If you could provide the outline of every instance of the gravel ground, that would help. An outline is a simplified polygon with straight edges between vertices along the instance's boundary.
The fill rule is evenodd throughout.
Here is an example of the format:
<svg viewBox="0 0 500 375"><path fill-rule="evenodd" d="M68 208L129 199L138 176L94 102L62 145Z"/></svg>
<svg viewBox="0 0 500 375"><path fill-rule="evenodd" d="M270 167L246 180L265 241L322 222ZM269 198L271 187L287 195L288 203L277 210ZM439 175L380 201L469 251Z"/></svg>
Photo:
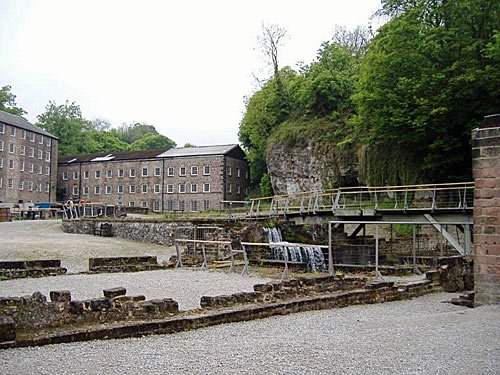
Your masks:
<svg viewBox="0 0 500 375"><path fill-rule="evenodd" d="M95 257L134 256L141 256L148 255L157 257L159 263L170 258L175 252L175 247L170 247L127 240L115 237L105 237L64 233L61 228L61 220L27 220L23 221L4 222L0 223L0 260L25 260L48 259L60 259L63 267L68 268L68 273L88 271L88 258Z"/></svg>
<svg viewBox="0 0 500 375"><path fill-rule="evenodd" d="M29 278L0 281L0 296L14 297L31 294L38 290L48 297L51 290L71 290L72 300L78 300L103 297L102 290L121 286L127 288L127 295L145 295L147 299L162 298L172 298L178 302L180 310L187 310L200 307L200 298L204 295L212 296L226 294L230 294L243 291L253 291L253 284L269 282L270 279L255 277L242 277L234 273L229 273L183 269L171 269L167 270L149 271L130 273L95 274L66 275L40 278Z"/></svg>
<svg viewBox="0 0 500 375"><path fill-rule="evenodd" d="M6 374L231 374L485 374L500 374L500 306L487 306L471 309L440 302L449 300L454 295L439 293L412 300L303 313L211 327L195 331L141 338L64 344L33 348L23 348L0 351L1 373Z"/></svg>

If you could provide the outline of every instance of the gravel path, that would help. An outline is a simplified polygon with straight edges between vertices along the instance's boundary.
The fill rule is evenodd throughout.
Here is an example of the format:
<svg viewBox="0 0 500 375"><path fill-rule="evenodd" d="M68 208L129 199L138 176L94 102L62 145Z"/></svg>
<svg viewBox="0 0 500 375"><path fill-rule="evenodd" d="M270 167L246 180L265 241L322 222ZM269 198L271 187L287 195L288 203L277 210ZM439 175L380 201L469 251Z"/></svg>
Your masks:
<svg viewBox="0 0 500 375"><path fill-rule="evenodd" d="M448 300L454 295L439 293L412 300L295 314L254 321L223 325L189 332L132 339L87 342L5 350L0 352L1 371L5 374L236 374L481 374L500 374L500 306L488 306L471 309L440 302Z"/></svg>
<svg viewBox="0 0 500 375"><path fill-rule="evenodd" d="M127 295L145 295L147 299L162 298L172 298L178 302L180 309L187 310L200 307L200 299L203 294L212 296L226 294L230 294L243 291L253 291L253 284L269 282L270 279L255 277L242 277L234 273L229 273L183 269L171 269L167 270L149 271L130 273L95 274L66 275L40 278L15 279L0 281L0 296L14 297L31 294L38 290L48 297L51 290L71 290L72 300L78 300L103 297L102 290L121 286L127 288Z"/></svg>
<svg viewBox="0 0 500 375"><path fill-rule="evenodd" d="M0 260L25 260L48 259L60 259L63 267L68 268L68 273L74 273L88 270L88 257L140 256L148 255L157 257L159 263L170 258L175 252L175 247L170 247L127 240L115 237L105 237L64 233L61 228L61 220L25 220L23 221L4 222L0 223Z"/></svg>

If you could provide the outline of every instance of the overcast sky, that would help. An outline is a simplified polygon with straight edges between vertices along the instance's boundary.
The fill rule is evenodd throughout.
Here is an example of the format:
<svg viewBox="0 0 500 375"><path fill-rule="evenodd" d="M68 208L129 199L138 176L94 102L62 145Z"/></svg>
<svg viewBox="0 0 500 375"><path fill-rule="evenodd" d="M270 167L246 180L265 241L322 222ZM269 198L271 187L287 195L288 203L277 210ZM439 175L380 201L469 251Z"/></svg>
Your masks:
<svg viewBox="0 0 500 375"><path fill-rule="evenodd" d="M18 104L29 113L25 116L34 124L50 100L62 105L66 100L79 104L85 118L105 118L116 127L123 123L142 122L150 124L181 146L188 142L197 145L238 143L238 129L244 110L244 96L250 96L255 89L254 75L266 78L265 62L258 50L257 38L260 34L262 23L278 25L287 30L287 38L278 54L280 66L296 67L297 62L312 63L322 42L330 40L336 25L351 29L357 26L377 25L377 20L371 20L371 16L380 7L380 0L187 0L181 1L69 0L0 0L0 86L11 85Z"/></svg>

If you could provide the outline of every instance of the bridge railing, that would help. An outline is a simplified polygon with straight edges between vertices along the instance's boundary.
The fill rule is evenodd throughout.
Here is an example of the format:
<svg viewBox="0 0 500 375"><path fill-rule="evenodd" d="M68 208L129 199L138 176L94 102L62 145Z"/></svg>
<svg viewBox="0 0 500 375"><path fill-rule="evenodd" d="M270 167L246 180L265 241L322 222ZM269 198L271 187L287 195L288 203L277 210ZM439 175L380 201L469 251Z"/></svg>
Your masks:
<svg viewBox="0 0 500 375"><path fill-rule="evenodd" d="M306 214L329 211L335 213L340 210L413 210L424 209L428 210L445 209L464 209L473 207L474 182L463 182L459 183L431 184L374 187L365 186L357 187L343 187L338 189L326 191L312 191L250 199L249 216L285 215L293 213Z"/></svg>

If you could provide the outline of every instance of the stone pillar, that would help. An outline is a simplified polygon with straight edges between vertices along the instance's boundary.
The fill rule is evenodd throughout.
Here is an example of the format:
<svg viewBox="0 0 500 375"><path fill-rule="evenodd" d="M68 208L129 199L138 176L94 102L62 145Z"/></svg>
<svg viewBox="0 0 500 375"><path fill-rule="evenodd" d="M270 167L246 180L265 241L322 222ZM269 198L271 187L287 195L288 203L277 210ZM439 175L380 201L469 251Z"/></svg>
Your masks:
<svg viewBox="0 0 500 375"><path fill-rule="evenodd" d="M473 176L475 181L474 206L474 257L475 301L476 305L500 303L500 290L499 286L500 276L500 114L485 117L481 127L472 131Z"/></svg>

